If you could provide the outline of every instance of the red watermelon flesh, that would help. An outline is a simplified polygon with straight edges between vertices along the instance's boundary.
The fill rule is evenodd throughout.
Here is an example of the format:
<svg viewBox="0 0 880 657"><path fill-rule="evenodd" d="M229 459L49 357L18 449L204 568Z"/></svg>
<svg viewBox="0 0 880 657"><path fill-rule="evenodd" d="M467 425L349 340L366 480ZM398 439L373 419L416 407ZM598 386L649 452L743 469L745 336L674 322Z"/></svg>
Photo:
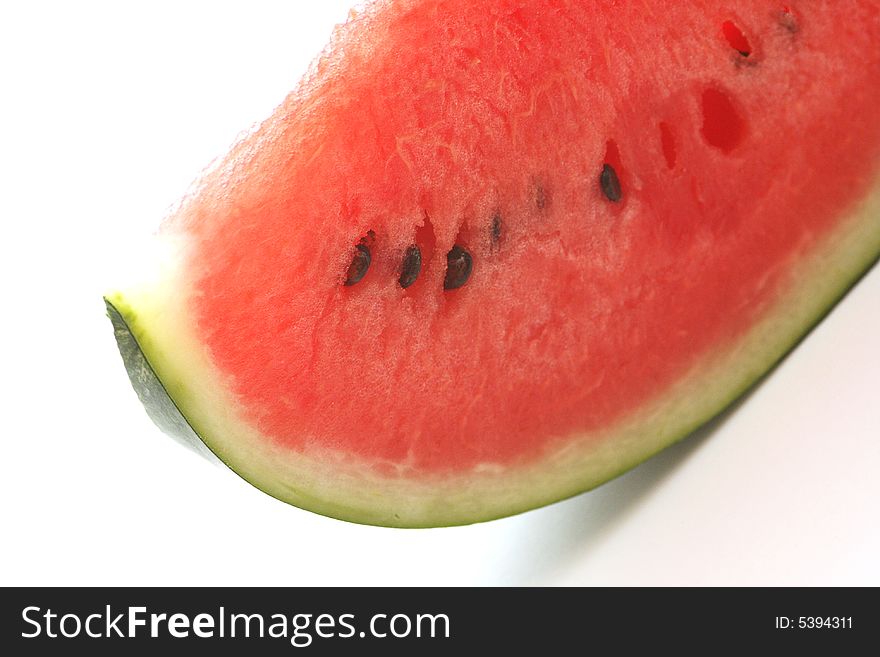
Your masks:
<svg viewBox="0 0 880 657"><path fill-rule="evenodd" d="M106 297L136 387L154 373L186 422L177 422L247 480L280 499L328 515L368 523L408 526L466 523L518 512L588 489L626 470L713 416L776 362L877 258L880 244L880 1L628 2L519 0L410 0L374 3L343 25L296 92L199 181L156 238L163 256L146 279Z"/></svg>

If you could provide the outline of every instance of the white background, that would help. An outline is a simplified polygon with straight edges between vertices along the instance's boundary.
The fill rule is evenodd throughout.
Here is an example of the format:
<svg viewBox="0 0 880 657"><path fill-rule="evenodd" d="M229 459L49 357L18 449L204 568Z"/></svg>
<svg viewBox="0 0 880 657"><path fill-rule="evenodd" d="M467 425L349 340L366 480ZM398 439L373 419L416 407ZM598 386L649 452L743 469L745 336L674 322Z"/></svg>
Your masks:
<svg viewBox="0 0 880 657"><path fill-rule="evenodd" d="M447 584L880 584L880 269L875 268L785 362L757 390L710 428L593 493L513 518L465 528L409 531L362 527L313 515L277 502L166 439L148 420L127 381L100 298L122 263L208 161L224 152L240 131L272 112L347 12L347 0L294 2L186 3L4 3L0 16L0 277L2 284L2 439L0 584L214 585Z"/></svg>

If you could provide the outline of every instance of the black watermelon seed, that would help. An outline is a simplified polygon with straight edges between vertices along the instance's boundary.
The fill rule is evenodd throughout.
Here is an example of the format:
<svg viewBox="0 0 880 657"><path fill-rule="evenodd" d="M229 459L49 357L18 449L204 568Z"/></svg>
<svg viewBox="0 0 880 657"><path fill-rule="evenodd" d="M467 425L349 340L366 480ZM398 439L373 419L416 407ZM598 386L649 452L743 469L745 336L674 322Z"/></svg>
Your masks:
<svg viewBox="0 0 880 657"><path fill-rule="evenodd" d="M347 276L344 285L349 286L355 285L364 277L368 270L371 262L371 254L368 246L363 243L356 244L356 251L347 272Z"/></svg>
<svg viewBox="0 0 880 657"><path fill-rule="evenodd" d="M405 289L415 283L420 273L422 262L421 251L417 245L411 245L406 251L403 258L399 280L400 286Z"/></svg>
<svg viewBox="0 0 880 657"><path fill-rule="evenodd" d="M472 256L466 249L459 245L454 245L447 255L447 269L444 281L444 290L453 290L461 287L466 283L471 273L473 265Z"/></svg>
<svg viewBox="0 0 880 657"><path fill-rule="evenodd" d="M616 203L620 201L622 197L622 191L619 179L615 170L609 163L604 163L600 178L600 184L602 191L608 200Z"/></svg>
<svg viewBox="0 0 880 657"><path fill-rule="evenodd" d="M493 242L497 244L500 240L502 231L502 222L501 218L499 214L494 214L490 228L490 234Z"/></svg>

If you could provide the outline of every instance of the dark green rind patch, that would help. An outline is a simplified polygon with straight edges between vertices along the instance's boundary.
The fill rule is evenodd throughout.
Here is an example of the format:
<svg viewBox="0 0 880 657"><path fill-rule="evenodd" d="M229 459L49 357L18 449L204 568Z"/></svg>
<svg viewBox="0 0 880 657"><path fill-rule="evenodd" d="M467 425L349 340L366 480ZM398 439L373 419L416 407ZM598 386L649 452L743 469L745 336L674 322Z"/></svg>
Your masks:
<svg viewBox="0 0 880 657"><path fill-rule="evenodd" d="M130 381L139 398L151 419L162 431L213 462L221 463L192 427L169 394L147 359L141 347L125 319L118 309L105 297L107 314L113 325L115 338Z"/></svg>

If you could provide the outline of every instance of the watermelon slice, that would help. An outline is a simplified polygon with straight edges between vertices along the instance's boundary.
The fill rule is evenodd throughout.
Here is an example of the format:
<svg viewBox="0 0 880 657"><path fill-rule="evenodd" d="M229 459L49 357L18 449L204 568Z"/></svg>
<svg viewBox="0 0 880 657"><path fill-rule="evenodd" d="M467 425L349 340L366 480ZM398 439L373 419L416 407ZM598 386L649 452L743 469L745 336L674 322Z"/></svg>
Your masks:
<svg viewBox="0 0 880 657"><path fill-rule="evenodd" d="M209 170L161 227L142 276L105 297L133 385L158 424L280 500L323 514L364 523L410 527L471 523L516 513L585 491L631 468L716 415L778 361L878 258L880 239L880 0L697 2L555 0L391 0L374 2L342 26L303 82L274 113Z"/></svg>

